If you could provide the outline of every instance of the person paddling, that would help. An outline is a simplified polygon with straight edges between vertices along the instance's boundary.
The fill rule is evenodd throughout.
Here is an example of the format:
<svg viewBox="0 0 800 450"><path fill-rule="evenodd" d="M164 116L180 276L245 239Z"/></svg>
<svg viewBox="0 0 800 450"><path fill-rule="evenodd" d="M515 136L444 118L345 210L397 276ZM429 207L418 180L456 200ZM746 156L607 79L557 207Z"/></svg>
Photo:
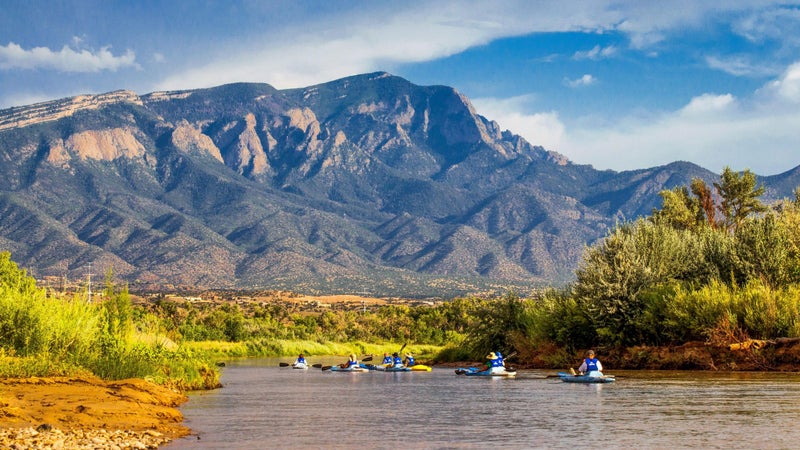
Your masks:
<svg viewBox="0 0 800 450"><path fill-rule="evenodd" d="M404 363L406 367L411 367L415 365L415 360L412 354L408 352L405 356Z"/></svg>
<svg viewBox="0 0 800 450"><path fill-rule="evenodd" d="M401 358L397 352L393 353L393 367L398 368L404 367L403 362Z"/></svg>
<svg viewBox="0 0 800 450"><path fill-rule="evenodd" d="M580 374L592 377L603 377L602 369L603 370L601 362L595 357L595 353L593 350L589 350L586 354L586 358L582 363L578 370Z"/></svg>
<svg viewBox="0 0 800 450"><path fill-rule="evenodd" d="M345 369L350 368L356 366L354 367L359 367L359 363L355 354L350 354L349 356L349 360L339 366L343 369Z"/></svg>
<svg viewBox="0 0 800 450"><path fill-rule="evenodd" d="M304 357L304 354L301 353L293 364L293 366L303 365L307 365L307 363Z"/></svg>
<svg viewBox="0 0 800 450"><path fill-rule="evenodd" d="M393 364L393 360L391 355L387 352L386 353L385 351L383 360L381 364L387 367L391 366Z"/></svg>

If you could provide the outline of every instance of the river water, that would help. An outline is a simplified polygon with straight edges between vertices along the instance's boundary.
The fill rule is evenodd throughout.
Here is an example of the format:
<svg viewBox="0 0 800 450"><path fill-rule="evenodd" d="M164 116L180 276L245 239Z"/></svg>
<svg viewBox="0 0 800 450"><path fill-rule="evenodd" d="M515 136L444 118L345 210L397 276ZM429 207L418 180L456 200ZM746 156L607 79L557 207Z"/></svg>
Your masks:
<svg viewBox="0 0 800 450"><path fill-rule="evenodd" d="M555 371L521 371L515 380L457 376L451 368L435 368L430 372L382 373L339 373L312 368L305 371L278 367L279 359L267 358L231 362L222 373L223 389L190 394L190 400L181 409L194 435L168 443L165 449L356 448L463 449L497 447L512 449L593 447L598 448L658 448L787 449L800 447L800 374L672 372L606 372L620 376L615 383L600 385L568 384L547 376ZM312 361L331 365L330 360Z"/></svg>

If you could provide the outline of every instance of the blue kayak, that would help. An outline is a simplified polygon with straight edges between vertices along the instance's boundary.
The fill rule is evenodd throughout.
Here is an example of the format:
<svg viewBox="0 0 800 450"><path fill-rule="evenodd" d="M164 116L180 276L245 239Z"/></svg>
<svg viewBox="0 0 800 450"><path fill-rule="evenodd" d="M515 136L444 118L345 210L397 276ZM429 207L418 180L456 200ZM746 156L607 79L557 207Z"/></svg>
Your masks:
<svg viewBox="0 0 800 450"><path fill-rule="evenodd" d="M479 370L473 367L464 369L464 368L455 369L455 373L458 375L472 376L491 377L513 377L516 375L516 371L512 369L492 372L491 370Z"/></svg>
<svg viewBox="0 0 800 450"><path fill-rule="evenodd" d="M375 370L389 372L409 372L412 370L410 367L400 366L385 366L379 365L378 367L377 365Z"/></svg>
<svg viewBox="0 0 800 450"><path fill-rule="evenodd" d="M602 376L600 377L584 375L573 375L569 373L562 372L558 372L558 376L563 382L574 383L610 383L615 381L615 378L612 376Z"/></svg>
<svg viewBox="0 0 800 450"><path fill-rule="evenodd" d="M369 369L363 367L357 366L350 366L346 368L343 368L337 365L333 365L335 366L331 366L329 370L335 372L352 372L356 373L361 372L369 372Z"/></svg>

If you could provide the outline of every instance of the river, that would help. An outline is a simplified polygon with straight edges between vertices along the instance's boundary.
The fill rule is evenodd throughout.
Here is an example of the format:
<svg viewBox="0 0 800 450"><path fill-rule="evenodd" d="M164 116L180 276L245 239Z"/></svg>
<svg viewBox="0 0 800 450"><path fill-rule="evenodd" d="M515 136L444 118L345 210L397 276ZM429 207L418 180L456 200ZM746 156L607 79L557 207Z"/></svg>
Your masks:
<svg viewBox="0 0 800 450"><path fill-rule="evenodd" d="M616 383L600 385L569 384L546 376L556 371L521 371L515 380L457 376L451 368L434 368L432 372L382 373L339 373L310 368L305 371L278 367L279 359L266 358L229 362L222 374L223 389L189 394L190 400L181 409L194 435L168 443L167 449L355 448L353 447L431 449L502 447L508 449L599 447L603 448L739 448L784 449L800 447L800 375L767 373L625 372L605 371L618 376ZM331 360L315 361L330 365Z"/></svg>

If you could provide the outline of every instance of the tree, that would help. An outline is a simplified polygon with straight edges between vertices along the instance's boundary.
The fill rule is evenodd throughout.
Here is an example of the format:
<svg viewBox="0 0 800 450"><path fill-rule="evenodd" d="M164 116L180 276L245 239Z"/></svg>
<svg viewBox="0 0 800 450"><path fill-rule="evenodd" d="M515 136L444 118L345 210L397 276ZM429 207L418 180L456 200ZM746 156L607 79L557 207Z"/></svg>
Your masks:
<svg viewBox="0 0 800 450"><path fill-rule="evenodd" d="M641 294L660 284L674 280L695 280L707 272L705 260L702 255L699 242L691 231L679 230L667 224L641 220L635 222L623 224L611 232L602 242L588 249L576 273L577 279L572 288L573 295L586 307L601 338L609 343L629 345L641 343L642 332L638 327L645 305Z"/></svg>
<svg viewBox="0 0 800 450"><path fill-rule="evenodd" d="M726 166L721 175L719 183L713 183L721 199L719 209L723 216L724 220L723 224L728 231L732 232L739 228L744 221L749 215L766 211L767 207L757 198L764 194L765 187L757 185L756 176L748 169L741 173L735 172Z"/></svg>
<svg viewBox="0 0 800 450"><path fill-rule="evenodd" d="M702 217L699 201L691 196L688 189L684 186L676 187L671 190L662 190L659 194L662 198L662 210L654 210L653 217L657 223L664 223L669 225L676 229L683 230L688 230L696 228L698 221L698 217Z"/></svg>
<svg viewBox="0 0 800 450"><path fill-rule="evenodd" d="M701 218L703 215L707 224L713 228L716 228L716 206L712 195L711 188L701 179L697 178L693 178L691 184L691 192L697 197L700 209Z"/></svg>

